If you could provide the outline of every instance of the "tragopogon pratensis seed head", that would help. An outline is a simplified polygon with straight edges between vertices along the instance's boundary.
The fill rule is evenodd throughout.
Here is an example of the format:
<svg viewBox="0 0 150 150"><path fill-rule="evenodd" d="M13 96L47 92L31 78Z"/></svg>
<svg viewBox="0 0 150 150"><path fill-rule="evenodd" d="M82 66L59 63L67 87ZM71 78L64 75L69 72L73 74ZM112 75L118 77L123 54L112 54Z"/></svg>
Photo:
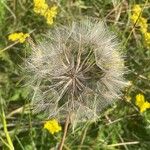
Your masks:
<svg viewBox="0 0 150 150"><path fill-rule="evenodd" d="M64 119L68 113L73 114L73 119L72 123L88 120L92 120L97 119L102 109L106 108L110 104L116 100L120 98L122 88L124 88L127 84L123 76L125 72L124 62L121 51L119 50L119 46L115 36L106 28L103 22L93 22L90 20L84 20L79 22L75 22L70 26L63 26L57 27L46 35L47 40L43 42L40 42L36 45L32 46L32 53L30 57L26 60L26 67L27 71L31 73L31 79L30 83L35 90L34 97L32 103L34 108L34 112L44 112L47 116L49 118L57 117L57 119Z"/></svg>

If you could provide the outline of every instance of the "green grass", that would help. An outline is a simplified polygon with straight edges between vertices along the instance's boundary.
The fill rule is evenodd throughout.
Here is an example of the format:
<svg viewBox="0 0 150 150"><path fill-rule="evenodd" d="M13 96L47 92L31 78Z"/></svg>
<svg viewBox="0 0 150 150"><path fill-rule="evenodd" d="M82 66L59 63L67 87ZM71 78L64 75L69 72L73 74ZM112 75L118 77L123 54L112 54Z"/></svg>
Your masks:
<svg viewBox="0 0 150 150"><path fill-rule="evenodd" d="M138 3L143 5L144 7L145 1L139 0L138 1L132 0L127 1L123 0L75 0L60 0L58 4L59 8L59 12L52 26L47 25L45 19L33 12L33 2L29 0L1 0L0 3L0 119L0 149L7 150L13 144L16 150L47 150L59 144L63 133L62 132L53 136L43 129L43 121L46 120L39 115L33 115L27 105L28 105L32 98L28 87L24 86L24 80L25 76L21 71L21 66L24 59L30 55L30 51L27 44L19 44L11 45L14 43L8 40L8 34L19 31L28 33L34 31L30 36L34 39L40 39L42 35L59 24L68 24L72 21L81 19L88 16L99 19L104 19L110 29L116 33L121 44L123 50L126 54L126 66L128 67L129 71L126 77L133 84L124 91L124 97L112 106L103 111L99 119L96 123L83 123L78 125L74 132L70 129L67 134L65 142L64 149L69 150L74 150L78 149L83 150L149 150L150 146L150 111L148 110L141 114L135 104L135 95L142 92L145 96L146 100L150 102L150 48L146 48L141 33L134 26L131 22L129 17L131 14L131 8L133 5ZM149 15L150 11L150 2L148 2L143 13L148 20L149 28L150 30L150 19ZM131 96L130 103L126 100L125 96ZM51 5L55 2L50 0L46 1Z"/></svg>

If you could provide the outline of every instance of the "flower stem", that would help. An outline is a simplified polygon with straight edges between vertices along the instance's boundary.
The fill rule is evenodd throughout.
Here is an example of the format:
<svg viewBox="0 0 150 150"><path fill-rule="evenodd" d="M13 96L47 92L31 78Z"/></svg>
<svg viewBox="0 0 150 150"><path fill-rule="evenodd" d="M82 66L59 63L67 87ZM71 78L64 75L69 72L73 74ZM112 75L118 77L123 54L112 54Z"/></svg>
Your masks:
<svg viewBox="0 0 150 150"><path fill-rule="evenodd" d="M60 144L58 148L58 150L62 150L65 140L68 128L70 121L70 116L69 113L66 119L64 130L64 133Z"/></svg>
<svg viewBox="0 0 150 150"><path fill-rule="evenodd" d="M14 147L11 139L9 133L7 129L7 125L6 118L3 107L1 108L2 110L2 118L1 116L3 125L5 135L8 143L9 144L9 148L10 150L14 150Z"/></svg>

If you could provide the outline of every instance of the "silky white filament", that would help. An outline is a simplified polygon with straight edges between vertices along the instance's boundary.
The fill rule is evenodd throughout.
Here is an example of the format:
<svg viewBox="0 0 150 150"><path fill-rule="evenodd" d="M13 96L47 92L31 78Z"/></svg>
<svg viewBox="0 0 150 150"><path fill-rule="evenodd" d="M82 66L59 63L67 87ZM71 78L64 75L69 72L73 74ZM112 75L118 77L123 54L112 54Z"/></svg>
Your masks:
<svg viewBox="0 0 150 150"><path fill-rule="evenodd" d="M25 61L26 70L30 75L30 85L35 89L36 87L36 92L32 102L34 112L42 112L47 115L48 118L56 117L58 119L64 119L68 113L72 113L73 115L72 123L89 120L93 120L97 119L101 111L109 105L115 101L120 98L121 91L127 84L123 76L125 72L125 68L124 64L123 55L119 49L119 45L115 35L110 32L106 27L103 22L99 22L88 20L82 20L84 21L76 22L72 23L72 26L65 26L57 27L46 35L46 40L43 42L39 42L37 45L31 46L32 50L30 57Z"/></svg>

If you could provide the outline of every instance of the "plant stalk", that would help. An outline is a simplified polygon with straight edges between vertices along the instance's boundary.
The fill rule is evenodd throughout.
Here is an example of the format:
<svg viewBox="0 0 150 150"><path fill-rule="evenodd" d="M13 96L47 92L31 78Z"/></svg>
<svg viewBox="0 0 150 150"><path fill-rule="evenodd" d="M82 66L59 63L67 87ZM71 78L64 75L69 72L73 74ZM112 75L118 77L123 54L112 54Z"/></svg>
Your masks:
<svg viewBox="0 0 150 150"><path fill-rule="evenodd" d="M2 117L2 122L4 130L5 135L8 143L9 144L9 148L10 150L14 150L14 147L11 139L8 131L7 128L6 116L5 115L3 107L2 110L2 115L1 119Z"/></svg>
<svg viewBox="0 0 150 150"><path fill-rule="evenodd" d="M70 115L68 115L66 119L64 130L64 133L60 144L58 148L58 150L62 150L64 145L65 140L68 128L70 121Z"/></svg>

